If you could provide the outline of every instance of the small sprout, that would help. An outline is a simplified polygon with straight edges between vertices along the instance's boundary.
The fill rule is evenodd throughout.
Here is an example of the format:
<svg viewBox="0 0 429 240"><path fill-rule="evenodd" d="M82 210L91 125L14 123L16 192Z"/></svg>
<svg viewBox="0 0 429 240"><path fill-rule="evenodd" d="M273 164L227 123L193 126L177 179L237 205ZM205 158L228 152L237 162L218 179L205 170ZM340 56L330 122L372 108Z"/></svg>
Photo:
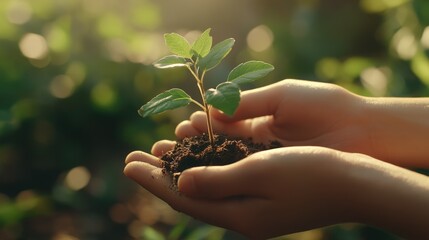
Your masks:
<svg viewBox="0 0 429 240"><path fill-rule="evenodd" d="M166 56L155 62L153 65L158 68L175 68L180 67L187 68L195 79L201 98L200 102L195 100L183 90L178 88L174 88L166 91L156 96L138 110L139 114L144 117L181 107L193 103L200 107L207 115L207 130L210 142L214 146L214 135L211 121L210 108L213 107L231 116L235 113L240 101L240 87L266 76L270 72L275 69L272 65L261 61L249 61L245 63L241 63L230 72L226 81L220 84L214 89L204 89L204 78L207 72L216 67L230 52L236 40L230 38L222 41L212 47L212 36L210 36L211 29L207 29L191 44L182 36L176 33L164 34L165 43L170 51L173 55Z"/></svg>

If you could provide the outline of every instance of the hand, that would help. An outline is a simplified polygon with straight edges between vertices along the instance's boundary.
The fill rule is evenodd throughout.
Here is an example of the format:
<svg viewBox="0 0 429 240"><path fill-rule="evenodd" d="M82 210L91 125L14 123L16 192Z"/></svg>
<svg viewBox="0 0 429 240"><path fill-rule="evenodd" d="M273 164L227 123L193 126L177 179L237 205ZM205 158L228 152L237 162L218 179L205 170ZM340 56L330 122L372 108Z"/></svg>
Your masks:
<svg viewBox="0 0 429 240"><path fill-rule="evenodd" d="M178 184L180 194L170 188L171 180L163 174L160 165L161 161L155 156L141 152L134 152L127 156L124 173L177 210L208 223L236 231L252 239L262 239L343 222L361 222L381 227L414 239L420 239L428 234L429 224L429 209L426 204L429 200L429 181L427 177L377 160L365 155L348 153L320 147L287 147L256 153L236 163L225 166L197 167L182 172ZM158 148L169 148L167 144Z"/></svg>
<svg viewBox="0 0 429 240"><path fill-rule="evenodd" d="M278 140L285 146L295 146L260 152L229 166L194 168L182 172L178 182L180 194L170 189L170 179L162 173L159 156L173 147L174 142L165 140L155 143L152 149L152 155L140 152L132 152L126 159L125 174L178 210L209 223L234 230L253 238L270 237L346 221L355 221L370 224L388 229L412 238L421 238L428 235L429 197L429 181L427 177L381 161L376 158L399 165L415 166L429 166L427 142L429 133L427 104L429 99L415 99L369 98L357 96L335 85L293 80L287 80L262 88L243 92L240 105L235 115L230 118L217 111L212 112L215 131L237 136L250 137L259 142ZM204 114L198 111L187 121L180 123L176 129L176 134L179 138L201 134L206 131ZM372 156L354 153L349 152L365 153ZM309 147L295 147L304 145Z"/></svg>
<svg viewBox="0 0 429 240"><path fill-rule="evenodd" d="M294 80L286 80L261 88L242 92L242 98L239 106L233 117L229 117L216 110L212 111L214 131L242 137L252 137L255 141L264 142L278 140L285 146L321 146L349 152L362 153L400 166L425 168L429 166L427 159L429 152L426 144L429 140L429 123L428 98L373 98L358 96L338 86L331 84ZM196 135L206 132L206 121L204 112L195 112L190 119L179 124L176 129L176 135L180 138ZM158 152L156 143L152 151Z"/></svg>
<svg viewBox="0 0 429 240"><path fill-rule="evenodd" d="M294 148L283 148L257 153L235 164L221 167L196 168L185 171L179 179L179 191L184 194L179 194L170 188L171 182L160 170L160 160L154 156L146 153L138 152L131 153L126 160L125 174L168 203L175 209L185 213L203 221L239 232L252 239L260 239L337 223L341 221L352 220L345 209L346 205L340 202L345 181L338 181L343 173L334 169L344 169L344 164L337 158L337 151L314 147L298 147Z"/></svg>
<svg viewBox="0 0 429 240"><path fill-rule="evenodd" d="M259 142L268 142L274 140L280 141L285 146L322 146L350 152L360 152L372 155L378 155L372 144L370 135L364 125L359 107L362 102L361 98L336 85L323 83L295 80L285 80L269 86L242 92L241 102L233 117L229 117L214 109L212 111L213 121L215 132L221 132L233 136L250 137ZM186 121L181 122L176 129L176 135L180 138L197 135L207 132L206 121L206 115L202 112L196 112Z"/></svg>

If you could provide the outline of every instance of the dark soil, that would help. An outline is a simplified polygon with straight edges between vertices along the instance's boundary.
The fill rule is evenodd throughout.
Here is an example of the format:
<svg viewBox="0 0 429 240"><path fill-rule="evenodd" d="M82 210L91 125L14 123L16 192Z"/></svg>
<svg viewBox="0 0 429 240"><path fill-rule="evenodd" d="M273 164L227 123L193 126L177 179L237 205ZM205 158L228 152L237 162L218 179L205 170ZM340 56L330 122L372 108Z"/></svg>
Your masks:
<svg viewBox="0 0 429 240"><path fill-rule="evenodd" d="M268 146L260 143L255 143L250 139L231 138L224 135L215 135L215 144L212 148L207 134L186 138L180 141L178 141L173 149L165 153L161 158L163 161L163 172L172 176L173 185L176 185L179 176L181 172L189 168L200 166L215 166L231 164L240 160L256 152L276 148L281 147L280 143L276 141L271 142Z"/></svg>

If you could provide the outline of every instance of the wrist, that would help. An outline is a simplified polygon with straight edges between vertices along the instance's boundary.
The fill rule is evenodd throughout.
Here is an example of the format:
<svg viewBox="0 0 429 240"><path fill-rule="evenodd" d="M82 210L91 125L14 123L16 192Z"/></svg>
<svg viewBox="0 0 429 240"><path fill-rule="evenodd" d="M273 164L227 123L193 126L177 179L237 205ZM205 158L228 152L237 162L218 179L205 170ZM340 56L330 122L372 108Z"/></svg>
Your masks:
<svg viewBox="0 0 429 240"><path fill-rule="evenodd" d="M374 154L370 154L377 158L397 165L409 167L429 167L429 163L427 159L429 152L426 144L429 139L429 121L426 120L429 118L429 109L428 111L429 102L429 98L387 98L361 97L361 124L365 126L365 130L368 134L373 150Z"/></svg>
<svg viewBox="0 0 429 240"><path fill-rule="evenodd" d="M429 234L429 223L427 220L429 217L429 211L427 207L427 202L429 202L429 181L427 177L400 167L386 163L362 154L348 154L350 167L346 174L345 182L347 183L347 188L343 188L345 207L345 211L349 210L346 216L348 217L347 221L356 222L376 226L391 231L396 234L414 239L418 239Z"/></svg>

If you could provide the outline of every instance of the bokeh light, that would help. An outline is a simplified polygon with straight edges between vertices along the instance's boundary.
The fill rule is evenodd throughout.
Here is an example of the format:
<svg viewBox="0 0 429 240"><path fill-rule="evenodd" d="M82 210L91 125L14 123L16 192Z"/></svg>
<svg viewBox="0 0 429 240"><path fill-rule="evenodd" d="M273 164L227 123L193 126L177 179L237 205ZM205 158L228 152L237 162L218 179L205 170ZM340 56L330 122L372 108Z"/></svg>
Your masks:
<svg viewBox="0 0 429 240"><path fill-rule="evenodd" d="M32 8L26 1L18 0L13 0L15 1L10 1L8 7L6 11L6 16L9 22L20 25L24 24L30 20L32 16L33 12Z"/></svg>
<svg viewBox="0 0 429 240"><path fill-rule="evenodd" d="M394 50L395 50L399 57L405 60L409 60L412 59L417 52L418 48L417 42L415 37L411 30L407 28L403 28L396 32L396 33L393 38L392 42Z"/></svg>
<svg viewBox="0 0 429 240"><path fill-rule="evenodd" d="M337 59L333 58L324 58L319 61L316 66L316 72L319 77L323 79L335 79L338 75L340 71L341 67L341 64Z"/></svg>
<svg viewBox="0 0 429 240"><path fill-rule="evenodd" d="M99 83L92 89L91 94L92 102L93 100L94 105L103 109L108 109L114 106L115 102L116 104L117 96L115 90L109 85L105 83Z"/></svg>
<svg viewBox="0 0 429 240"><path fill-rule="evenodd" d="M47 42L50 50L54 52L61 53L67 52L70 48L70 42L71 38L70 37L67 33L65 29L60 26L54 25L52 25L47 32L46 37L47 35Z"/></svg>
<svg viewBox="0 0 429 240"><path fill-rule="evenodd" d="M370 91L373 96L379 96L377 97L385 96L385 95L387 91L388 81L388 74L386 69L374 68L369 68L364 70L361 74L361 80L366 89Z"/></svg>
<svg viewBox="0 0 429 240"><path fill-rule="evenodd" d="M50 92L54 97L61 98L66 98L72 95L75 88L75 82L70 76L66 75L59 75L54 78L51 82L49 88Z"/></svg>
<svg viewBox="0 0 429 240"><path fill-rule="evenodd" d="M64 181L65 181L66 186L72 190L77 191L82 189L87 186L90 181L91 177L91 175L89 171L86 167L80 166L79 166L70 170L67 174Z"/></svg>
<svg viewBox="0 0 429 240"><path fill-rule="evenodd" d="M22 54L28 58L33 59L42 59L46 57L48 53L48 46L45 38L42 36L38 34L32 33L26 33L21 39L19 43L20 51L21 49Z"/></svg>
<svg viewBox="0 0 429 240"><path fill-rule="evenodd" d="M82 62L76 61L75 62L71 62L68 66L66 71L66 75L70 77L74 82L75 85L78 86L82 84L85 80L87 73L86 67L85 66Z"/></svg>
<svg viewBox="0 0 429 240"><path fill-rule="evenodd" d="M248 47L252 50L256 52L261 52L266 50L270 48L272 44L274 39L273 34L269 27L265 25L260 25L255 27L250 31L249 32L247 36L247 41Z"/></svg>

